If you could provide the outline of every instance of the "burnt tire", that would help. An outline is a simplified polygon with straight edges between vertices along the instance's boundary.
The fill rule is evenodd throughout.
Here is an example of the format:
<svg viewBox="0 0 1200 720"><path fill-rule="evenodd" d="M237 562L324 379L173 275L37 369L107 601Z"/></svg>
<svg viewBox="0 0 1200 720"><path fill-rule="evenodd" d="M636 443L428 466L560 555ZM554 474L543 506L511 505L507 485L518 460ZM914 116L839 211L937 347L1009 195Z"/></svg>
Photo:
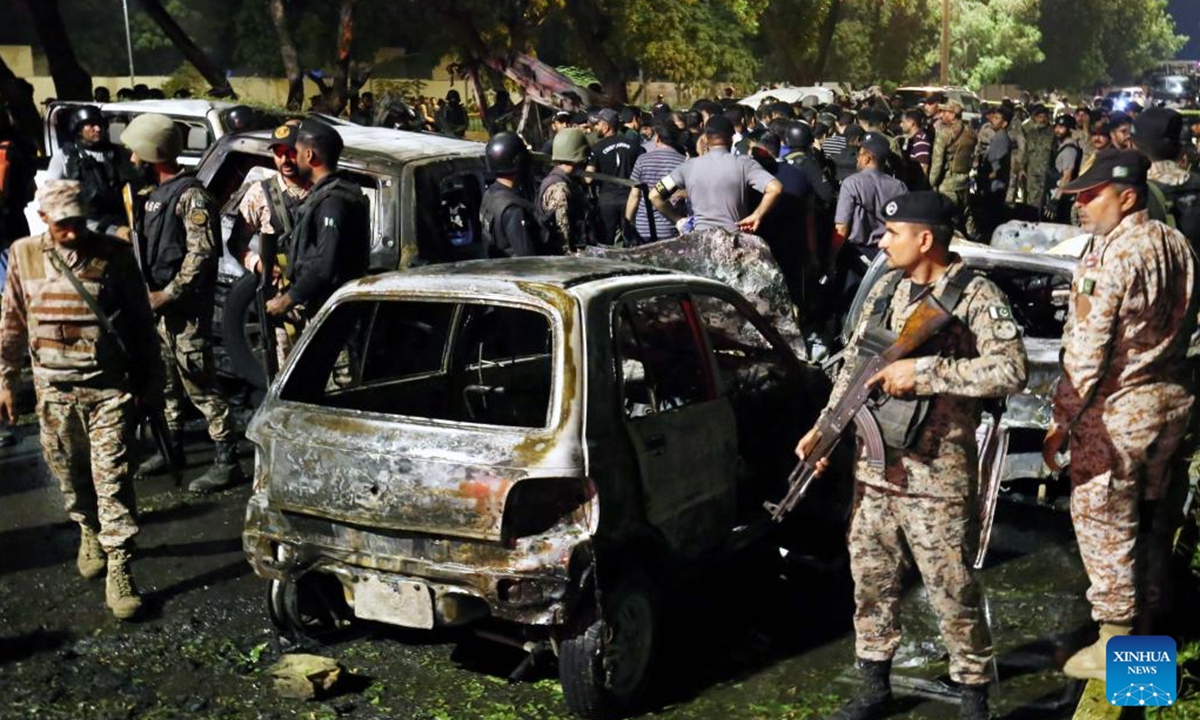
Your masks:
<svg viewBox="0 0 1200 720"><path fill-rule="evenodd" d="M637 709L644 700L651 685L661 628L659 593L649 576L641 572L634 572L627 575L606 598L603 618L594 622L579 634L560 643L558 666L566 704L571 712L585 718L610 718L623 716Z"/></svg>
<svg viewBox="0 0 1200 720"><path fill-rule="evenodd" d="M318 573L309 573L302 576L270 581L268 589L267 606L270 620L280 634L295 643L311 643L322 644L332 635L349 623L349 609L345 602L340 583L335 577Z"/></svg>
<svg viewBox="0 0 1200 720"><path fill-rule="evenodd" d="M247 272L238 278L228 290L222 311L221 332L222 342L232 372L257 390L262 391L267 389L267 381L262 362L261 325L259 320L256 299L258 277L255 273Z"/></svg>

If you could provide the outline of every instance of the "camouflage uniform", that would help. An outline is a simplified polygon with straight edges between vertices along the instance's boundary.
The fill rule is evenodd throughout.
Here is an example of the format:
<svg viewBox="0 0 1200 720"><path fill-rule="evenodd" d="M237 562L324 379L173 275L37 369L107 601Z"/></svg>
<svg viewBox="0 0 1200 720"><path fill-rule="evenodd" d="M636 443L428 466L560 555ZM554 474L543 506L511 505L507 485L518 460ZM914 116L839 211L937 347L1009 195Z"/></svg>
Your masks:
<svg viewBox="0 0 1200 720"><path fill-rule="evenodd" d="M1096 621L1128 626L1143 608L1137 595L1137 577L1146 569L1135 562L1135 552L1145 552L1146 535L1139 539L1140 502L1164 499L1170 486L1168 463L1183 437L1193 400L1184 360L1200 303L1196 288L1198 263L1185 237L1142 211L1127 216L1108 236L1094 239L1077 268L1064 338L1063 373L1054 398L1054 426L1070 431L1071 510L1080 552L1091 583L1087 594Z"/></svg>
<svg viewBox="0 0 1200 720"><path fill-rule="evenodd" d="M255 182L247 188L238 206L238 214L252 232L267 235L282 235L283 228L274 228L272 222L272 205L264 189L262 182ZM274 185L274 190L286 199L284 205L289 208L296 208L309 194L309 188L296 184L285 182L282 175L278 173L266 181ZM282 367L293 346L292 336L283 325L276 323L274 327L276 352L278 367ZM253 273L260 260L258 254L247 249L241 264ZM281 283L275 283L276 292L284 288Z"/></svg>
<svg viewBox="0 0 1200 720"><path fill-rule="evenodd" d="M960 119L952 123L939 125L935 136L929 177L932 188L953 199L961 210L965 211L967 207L967 194L969 174L972 166L976 143L976 133Z"/></svg>
<svg viewBox="0 0 1200 720"><path fill-rule="evenodd" d="M863 492L849 531L851 568L855 583L856 654L864 660L889 661L900 643L899 605L905 541L921 573L951 659L950 671L954 681L977 686L990 681L991 644L981 611L980 590L968 564L973 553L978 464L975 433L980 421L980 398L1005 396L1022 389L1026 376L1026 354L1006 297L991 281L981 276L971 278L953 312L956 321L937 338L937 353L916 360L916 396L933 398L928 413L911 448L888 448L882 473L861 459L855 474ZM845 362L825 412L834 406L849 385L858 357L858 345L871 319L865 312L846 351ZM900 281L890 302L888 329L898 332L917 304L910 304L911 280ZM948 279L961 263L957 259L933 290L940 297ZM865 307L872 308L887 284L881 280L870 293Z"/></svg>
<svg viewBox="0 0 1200 720"><path fill-rule="evenodd" d="M109 560L127 561L138 530L129 446L133 439L135 392L155 405L161 392L162 369L144 284L128 244L88 232L70 246L58 246L58 252L118 328L130 357L124 356L66 278L53 267L46 250L55 246L48 234L19 240L13 245L0 329L0 388L12 390L27 352L31 356L43 453L49 469L60 484L69 518L95 535Z"/></svg>
<svg viewBox="0 0 1200 720"><path fill-rule="evenodd" d="M1012 180L1009 184L1006 196L1006 203L1016 203L1019 186L1022 184L1017 181L1028 171L1030 161L1029 150L1030 139L1028 130L1033 126L1014 121L1010 123L1007 129L1012 145L1010 160L1010 176Z"/></svg>
<svg viewBox="0 0 1200 720"><path fill-rule="evenodd" d="M1024 202L1037 209L1040 213L1045 203L1047 192L1047 182L1054 151L1055 139L1052 125L1038 126L1030 121L1024 127L1027 146L1025 167Z"/></svg>
<svg viewBox="0 0 1200 720"><path fill-rule="evenodd" d="M162 284L160 291L166 295L168 301L158 309L158 332L167 373L165 393L165 414L169 428L178 432L182 426L184 393L206 418L211 440L219 443L233 440L235 428L228 403L217 390L213 356L210 340L217 264L220 254L216 240L220 235L215 216L210 214L211 200L206 190L198 185L182 191L174 208L153 206L157 192L147 201L147 216L152 212L167 213L164 223L180 223L184 234L185 252L177 273L163 284L163 277L155 278L152 269L147 279L151 286Z"/></svg>

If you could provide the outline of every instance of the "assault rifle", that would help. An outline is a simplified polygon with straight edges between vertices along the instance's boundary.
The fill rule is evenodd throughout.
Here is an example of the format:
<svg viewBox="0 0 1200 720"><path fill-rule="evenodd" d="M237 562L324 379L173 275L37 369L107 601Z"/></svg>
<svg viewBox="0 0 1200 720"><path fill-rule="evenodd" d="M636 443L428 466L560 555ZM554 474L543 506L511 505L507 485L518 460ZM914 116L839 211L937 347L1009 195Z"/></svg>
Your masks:
<svg viewBox="0 0 1200 720"><path fill-rule="evenodd" d="M780 522L806 495L815 477L818 462L828 457L837 445L844 430L853 422L865 446L867 462L875 469L882 470L884 462L884 444L878 423L867 406L874 389L868 385L869 379L892 362L908 357L951 322L953 315L931 294L927 294L907 320L898 337L886 332L870 331L859 341L859 360L849 385L838 402L817 426L818 441L806 457L798 463L788 478L789 488L784 498L777 503L764 503L773 520Z"/></svg>
<svg viewBox="0 0 1200 720"><path fill-rule="evenodd" d="M268 387L278 372L277 344L271 319L266 310L267 303L274 294L274 272L280 263L279 254L281 246L286 248L290 241L294 228L290 212L286 206L282 195L274 182L269 180L264 183L265 194L273 210L272 217L282 224L282 228L272 228L276 234L259 233L259 251L261 266L259 280L256 290L256 307L259 320L263 358L263 367Z"/></svg>

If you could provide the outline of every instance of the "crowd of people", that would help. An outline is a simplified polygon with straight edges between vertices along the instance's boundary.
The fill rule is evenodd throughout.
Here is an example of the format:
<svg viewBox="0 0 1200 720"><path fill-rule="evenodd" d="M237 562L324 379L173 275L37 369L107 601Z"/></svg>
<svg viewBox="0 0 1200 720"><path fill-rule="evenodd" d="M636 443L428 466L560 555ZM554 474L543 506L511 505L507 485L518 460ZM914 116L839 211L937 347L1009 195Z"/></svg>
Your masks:
<svg viewBox="0 0 1200 720"><path fill-rule="evenodd" d="M779 263L803 316L838 315L869 261L882 252L891 271L871 291L825 413L834 408L879 332L897 333L920 304L932 298L956 320L916 357L898 359L868 381L890 400L885 463L856 467L860 498L849 531L858 661L865 682L835 719L860 720L885 716L891 706L890 664L900 642L898 577L911 557L924 578L963 698L961 718L987 718L992 647L970 558L977 497L979 401L1020 392L1027 379L1025 350L1009 302L995 282L966 268L951 242L957 234L986 244L999 224L1011 218L1078 223L1091 237L1071 285L1062 367L1043 455L1053 469L1070 448L1071 509L1101 639L1072 656L1064 670L1074 678L1102 677L1106 638L1161 628L1162 562L1180 516L1178 457L1191 415L1194 390L1186 357L1196 327L1200 178L1192 169L1200 126L1165 108L1081 107L1068 112L1035 102L995 104L977 122L947 97L931 92L917 108L902 109L881 96L837 104L767 102L757 108L706 99L681 112L660 101L648 110L627 106L554 114L543 169L525 139L507 130L490 137L484 152L494 179L479 207L484 242L491 257L569 254L583 245L634 246L714 230L762 235ZM173 470L182 446L134 468L132 434L140 413L161 410L174 443L182 437L185 396L204 416L214 448L213 465L188 488L209 493L243 480L230 408L214 381L211 323L221 236L216 201L177 161L183 145L177 125L163 115L141 114L126 126L119 146L108 140L102 114L84 105L70 115L69 139L36 196L47 233L14 241L9 251L0 325L0 423L15 419L14 388L30 359L43 449L81 535L77 565L83 578L107 577L106 602L119 619L136 617L141 602L129 568L137 525L131 477ZM370 236L367 203L358 186L338 172L343 139L329 124L311 117L276 126L271 143L276 175L243 189L229 242L231 254L275 289L263 310L277 327L280 361L292 336L341 284L366 274ZM33 184L17 153L5 159L6 238L29 234L18 218ZM454 92L438 110L418 109L418 120L454 136L466 131L467 113ZM355 110L363 123L391 114L364 95ZM289 239L279 250L251 250L253 236ZM804 459L820 437L813 429L796 446Z"/></svg>

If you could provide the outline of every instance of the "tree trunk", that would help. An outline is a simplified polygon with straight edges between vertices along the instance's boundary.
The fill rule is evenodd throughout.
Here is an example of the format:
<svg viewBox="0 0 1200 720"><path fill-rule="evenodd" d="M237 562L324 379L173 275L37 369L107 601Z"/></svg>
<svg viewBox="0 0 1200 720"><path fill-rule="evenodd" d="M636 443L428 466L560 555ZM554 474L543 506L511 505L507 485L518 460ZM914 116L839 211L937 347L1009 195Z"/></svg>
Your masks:
<svg viewBox="0 0 1200 720"><path fill-rule="evenodd" d="M56 98L66 100L82 100L87 101L92 99L92 77L78 62L58 9L58 0L25 0L25 6L32 17L43 49L47 57L54 82Z"/></svg>
<svg viewBox="0 0 1200 720"><path fill-rule="evenodd" d="M815 67L815 82L823 81L834 38L835 31L840 18L842 0L831 0L829 9L822 30L819 53Z"/></svg>
<svg viewBox="0 0 1200 720"><path fill-rule="evenodd" d="M288 92L286 104L287 109L294 112L301 111L304 99L303 78L298 58L298 53L288 26L285 8L284 0L267 0L268 8L273 21L279 43L283 63L288 82Z"/></svg>
<svg viewBox="0 0 1200 720"><path fill-rule="evenodd" d="M224 73L172 18L159 0L139 0L142 8L167 36L188 62L193 65L210 85L212 94L233 99L237 97ZM31 0L38 3L44 0Z"/></svg>
<svg viewBox="0 0 1200 720"><path fill-rule="evenodd" d="M43 124L32 94L32 86L15 75L0 56L0 99L11 108L14 124L22 136L44 152L43 143Z"/></svg>
<svg viewBox="0 0 1200 720"><path fill-rule="evenodd" d="M335 66L332 85L330 89L330 96L326 99L326 103L331 109L333 115L340 115L346 107L349 92L349 81L353 40L353 13L356 0L340 0L339 14L337 62Z"/></svg>

